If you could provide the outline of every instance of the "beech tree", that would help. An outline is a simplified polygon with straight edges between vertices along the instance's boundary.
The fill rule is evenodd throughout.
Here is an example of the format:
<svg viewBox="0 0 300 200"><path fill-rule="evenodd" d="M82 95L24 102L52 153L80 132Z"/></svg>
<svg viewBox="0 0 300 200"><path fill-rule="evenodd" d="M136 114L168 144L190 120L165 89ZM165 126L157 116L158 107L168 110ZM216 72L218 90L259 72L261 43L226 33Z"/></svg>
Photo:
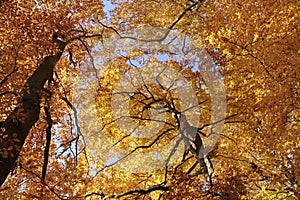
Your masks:
<svg viewBox="0 0 300 200"><path fill-rule="evenodd" d="M300 164L299 135L300 82L299 53L299 1L260 0L256 1L228 0L219 1L207 0L123 1L115 0L110 2L113 6L109 12L105 8L109 3L94 0L58 1L25 1L9 0L0 2L0 94L1 98L0 133L0 199L107 199L113 198L128 199L299 199ZM211 82L205 75L205 70L214 75L218 84ZM213 94L224 95L224 101L215 101ZM201 55L204 61L196 60L197 55ZM198 54L199 46L203 51Z"/></svg>

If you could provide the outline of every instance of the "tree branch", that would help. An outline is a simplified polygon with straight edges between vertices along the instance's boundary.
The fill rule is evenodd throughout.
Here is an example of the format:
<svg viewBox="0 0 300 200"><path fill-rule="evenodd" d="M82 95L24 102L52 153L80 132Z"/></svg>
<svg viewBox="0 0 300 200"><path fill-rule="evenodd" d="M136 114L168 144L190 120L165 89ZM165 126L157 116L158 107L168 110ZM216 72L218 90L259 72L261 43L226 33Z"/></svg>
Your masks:
<svg viewBox="0 0 300 200"><path fill-rule="evenodd" d="M47 106L44 106L44 112L45 110L47 125L48 123L46 130L46 145L44 151L44 161L42 171L42 181L44 181L46 176L47 166L48 165L49 153L51 138L51 130L53 123L49 109L49 105L45 105Z"/></svg>
<svg viewBox="0 0 300 200"><path fill-rule="evenodd" d="M155 186L154 186L147 189L140 189L128 191L120 194L117 194L109 195L103 198L104 199L114 198L118 198L129 195L134 194L146 194L150 193L154 191L166 191L170 189L168 186L164 186L160 184Z"/></svg>

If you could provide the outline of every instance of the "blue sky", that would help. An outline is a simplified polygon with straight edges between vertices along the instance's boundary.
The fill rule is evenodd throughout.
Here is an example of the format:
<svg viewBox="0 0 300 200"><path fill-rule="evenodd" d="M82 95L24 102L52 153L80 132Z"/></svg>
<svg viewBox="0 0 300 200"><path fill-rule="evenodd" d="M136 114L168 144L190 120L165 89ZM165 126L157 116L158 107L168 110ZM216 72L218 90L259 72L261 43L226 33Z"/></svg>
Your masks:
<svg viewBox="0 0 300 200"><path fill-rule="evenodd" d="M104 11L107 15L109 20L110 16L111 17L110 13L111 9L112 11L114 7L113 6L109 0L102 0L104 5Z"/></svg>

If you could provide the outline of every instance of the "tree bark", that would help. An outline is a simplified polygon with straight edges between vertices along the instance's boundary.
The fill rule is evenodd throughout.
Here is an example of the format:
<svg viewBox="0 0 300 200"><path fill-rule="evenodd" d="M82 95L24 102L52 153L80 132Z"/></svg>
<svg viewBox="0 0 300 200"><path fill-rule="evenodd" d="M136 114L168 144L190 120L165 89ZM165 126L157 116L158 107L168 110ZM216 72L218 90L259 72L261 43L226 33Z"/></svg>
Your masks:
<svg viewBox="0 0 300 200"><path fill-rule="evenodd" d="M40 101L41 97L40 93L43 88L46 81L50 79L53 73L53 69L60 58L64 49L65 45L59 46L60 52L54 55L46 56L36 70L27 81L24 87L24 91L20 102L17 106L9 115L6 119L1 125L0 134L0 186L3 184L10 172L14 165L14 164L18 157L27 136L33 125L38 121L40 112Z"/></svg>

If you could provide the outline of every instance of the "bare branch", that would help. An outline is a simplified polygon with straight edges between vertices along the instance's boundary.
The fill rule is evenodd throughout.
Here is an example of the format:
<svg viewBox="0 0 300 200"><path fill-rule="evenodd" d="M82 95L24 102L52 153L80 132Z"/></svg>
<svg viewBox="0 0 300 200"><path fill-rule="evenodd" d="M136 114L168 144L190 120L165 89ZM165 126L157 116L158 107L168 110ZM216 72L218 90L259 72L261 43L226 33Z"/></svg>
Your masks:
<svg viewBox="0 0 300 200"><path fill-rule="evenodd" d="M18 95L16 92L6 91L1 93L0 92L0 96L3 96L7 94L11 94L15 96L19 96Z"/></svg>
<svg viewBox="0 0 300 200"><path fill-rule="evenodd" d="M46 181L45 180L47 169L48 162L49 156L50 145L51 139L51 130L53 123L49 109L49 105L45 105L44 108L44 112L45 110L47 124L46 133L46 143L44 151L44 161L42 171L42 181ZM49 102L46 103L49 104Z"/></svg>
<svg viewBox="0 0 300 200"><path fill-rule="evenodd" d="M129 36L124 36L119 33L116 29L110 26L103 24L98 18L98 23L105 28L109 29L116 33L120 38L121 39L130 39L137 40L145 42L155 42L153 41L161 42L166 39L170 32L180 21L184 16L200 3L204 2L204 0L200 0L198 1L197 1L192 4L185 9L174 22L170 25L168 29L161 38L155 39L139 39L135 37Z"/></svg>
<svg viewBox="0 0 300 200"><path fill-rule="evenodd" d="M88 47L85 43L81 38L78 38L78 39L82 44L85 48L91 60L92 66L96 77L98 82L98 86L101 87L100 79L98 73L98 71L95 65L93 56L92 55Z"/></svg>
<svg viewBox="0 0 300 200"><path fill-rule="evenodd" d="M170 189L168 186L164 186L160 184L158 185L156 185L151 187L147 189L140 189L128 191L120 194L114 195L116 194L110 195L109 195L103 198L104 199L114 198L118 198L129 195L136 194L148 194L154 191L166 191Z"/></svg>
<svg viewBox="0 0 300 200"><path fill-rule="evenodd" d="M51 191L55 196L61 200L63 200L67 199L67 196L63 196L57 193L53 187L52 187L44 181L42 179L39 175L31 170L28 169L24 167L20 164L20 168L26 171L27 172L31 173L33 175L37 178L41 180L41 184L45 185L47 189Z"/></svg>
<svg viewBox="0 0 300 200"><path fill-rule="evenodd" d="M150 144L146 145L142 145L135 148L130 152L115 162L109 165L104 166L104 168L99 171L103 171L105 168L110 167L114 165L128 157L136 151L140 149L146 149L151 147L162 137L168 132L174 130L174 128L170 128L166 130L159 134Z"/></svg>

